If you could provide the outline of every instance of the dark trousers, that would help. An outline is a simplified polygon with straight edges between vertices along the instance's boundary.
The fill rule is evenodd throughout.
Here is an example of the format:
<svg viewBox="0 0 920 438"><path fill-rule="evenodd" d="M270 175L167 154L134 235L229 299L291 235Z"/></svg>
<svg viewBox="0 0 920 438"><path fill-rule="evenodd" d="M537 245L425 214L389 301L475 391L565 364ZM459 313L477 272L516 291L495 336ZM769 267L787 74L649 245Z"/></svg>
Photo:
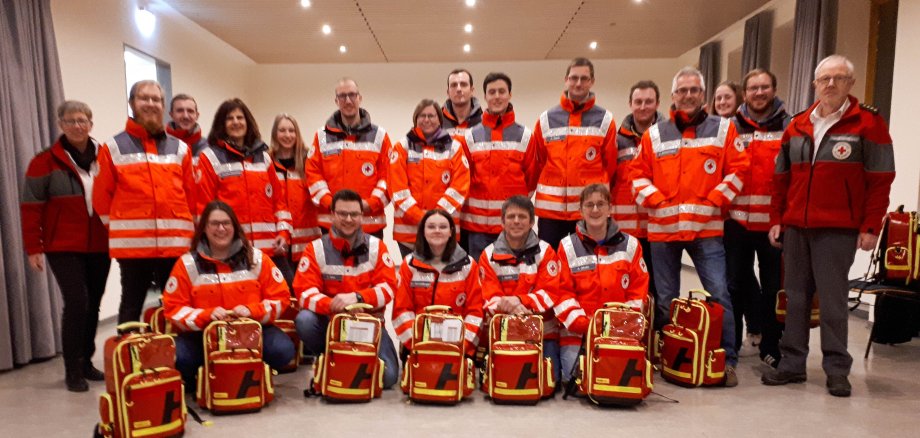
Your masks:
<svg viewBox="0 0 920 438"><path fill-rule="evenodd" d="M649 296L653 298L656 297L656 288L654 278L654 269L652 261L652 252L650 243L647 238L638 238L643 252L643 260L645 261L649 277L649 286L648 290Z"/></svg>
<svg viewBox="0 0 920 438"><path fill-rule="evenodd" d="M822 366L827 375L848 375L852 364L852 358L847 350L848 324L848 275L855 256L858 232L854 230L838 229L805 229L790 227L785 231L783 243L785 272L784 281L788 301L785 329L780 345L782 357L778 370L804 374L809 350L809 326L810 312L813 296L817 293L819 302L821 347L823 355Z"/></svg>
<svg viewBox="0 0 920 438"><path fill-rule="evenodd" d="M782 251L770 245L767 232L750 231L734 220L726 220L724 232L728 286L732 301L736 324L736 345L741 345L743 331L741 321L742 316L746 319L749 333L758 333L762 335L760 348L761 358L768 354L779 359L779 340L782 334L783 325L776 321L775 310L776 295L781 286L782 264ZM755 254L759 268L759 282L754 270Z"/></svg>
<svg viewBox="0 0 920 438"><path fill-rule="evenodd" d="M162 291L172 269L176 262L177 258L140 258L138 259L117 259L120 264L122 292L118 318L118 324L131 321L139 321L147 291L152 287Z"/></svg>
<svg viewBox="0 0 920 438"><path fill-rule="evenodd" d="M176 337L176 367L182 375L187 388L195 388L197 377L197 370L204 364L203 332L199 331L185 332ZM282 330L273 325L263 325L262 329L263 341L263 361L272 368L277 370L286 365L294 358L296 352L293 342Z"/></svg>
<svg viewBox="0 0 920 438"><path fill-rule="evenodd" d="M292 284L295 273L295 266L300 261L292 261L290 251L289 249L285 254L271 257L272 260L282 273L283 276L287 284L289 291L293 290Z"/></svg>
<svg viewBox="0 0 920 438"><path fill-rule="evenodd" d="M568 235L575 232L575 228L578 221L572 221L551 219L539 217L538 220L538 237L542 240L547 242L555 249L557 249L561 240Z"/></svg>
<svg viewBox="0 0 920 438"><path fill-rule="evenodd" d="M100 303L104 292L111 261L107 253L46 253L48 264L56 279L63 296L62 337L65 366L69 368L78 366L84 361L89 363L95 351L95 338L98 324Z"/></svg>

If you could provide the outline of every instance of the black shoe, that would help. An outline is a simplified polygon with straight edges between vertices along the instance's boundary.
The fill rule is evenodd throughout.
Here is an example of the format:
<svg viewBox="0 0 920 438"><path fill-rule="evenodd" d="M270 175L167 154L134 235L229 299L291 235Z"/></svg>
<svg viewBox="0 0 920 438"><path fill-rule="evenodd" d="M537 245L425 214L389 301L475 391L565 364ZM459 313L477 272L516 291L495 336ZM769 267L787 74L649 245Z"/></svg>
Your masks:
<svg viewBox="0 0 920 438"><path fill-rule="evenodd" d="M829 393L833 396L838 397L849 397L851 394L851 385L846 375L828 375L826 385Z"/></svg>
<svg viewBox="0 0 920 438"><path fill-rule="evenodd" d="M65 383L68 391L75 392L87 392L89 389L88 383L81 372L75 372L71 371L66 373L65 379Z"/></svg>
<svg viewBox="0 0 920 438"><path fill-rule="evenodd" d="M807 379L807 375L804 373L795 373L777 370L773 369L763 374L761 380L764 385L773 386L783 385L791 383L804 383Z"/></svg>
<svg viewBox="0 0 920 438"><path fill-rule="evenodd" d="M86 380L93 381L104 381L105 377L103 372L93 366L92 363L87 362L83 370L83 375Z"/></svg>

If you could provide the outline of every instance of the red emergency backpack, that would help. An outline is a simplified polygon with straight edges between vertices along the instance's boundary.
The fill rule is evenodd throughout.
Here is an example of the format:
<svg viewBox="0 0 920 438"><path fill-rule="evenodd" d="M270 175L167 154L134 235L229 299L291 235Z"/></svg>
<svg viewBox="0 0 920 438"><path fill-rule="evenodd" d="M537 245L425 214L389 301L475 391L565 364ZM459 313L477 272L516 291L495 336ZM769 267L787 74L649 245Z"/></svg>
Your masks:
<svg viewBox="0 0 920 438"><path fill-rule="evenodd" d="M469 396L475 388L473 360L464 356L464 323L463 318L450 312L451 308L447 306L434 305L425 307L424 311L416 316L413 331L413 343L411 351L404 365L401 387L411 400L419 402L454 404Z"/></svg>
<svg viewBox="0 0 920 438"><path fill-rule="evenodd" d="M211 322L205 329L203 335L205 362L198 372L197 397L198 405L216 414L251 412L257 411L273 400L274 394L270 367L262 361L262 329L260 323L248 318L241 318L236 320Z"/></svg>
<svg viewBox="0 0 920 438"><path fill-rule="evenodd" d="M539 400L553 395L555 387L550 359L543 356L543 324L542 317L538 315L528 315L522 316L503 314L498 314L492 317L489 326L489 350L486 360L486 367L483 378L483 389L495 403L526 404L536 404Z"/></svg>
<svg viewBox="0 0 920 438"><path fill-rule="evenodd" d="M671 323L663 326L661 338L661 357L662 375L667 381L684 386L718 385L724 382L725 352L720 346L724 308L711 300L708 292L701 290L690 290L688 298L674 299L671 304ZM703 299L694 298L694 294L701 295Z"/></svg>
<svg viewBox="0 0 920 438"><path fill-rule="evenodd" d="M314 362L312 386L314 392L323 396L327 401L342 402L367 402L380 396L382 392L384 364L378 356L383 327L379 319L363 311L373 307L365 303L358 303L346 307L346 312L336 314L331 319L327 330L325 352Z"/></svg>

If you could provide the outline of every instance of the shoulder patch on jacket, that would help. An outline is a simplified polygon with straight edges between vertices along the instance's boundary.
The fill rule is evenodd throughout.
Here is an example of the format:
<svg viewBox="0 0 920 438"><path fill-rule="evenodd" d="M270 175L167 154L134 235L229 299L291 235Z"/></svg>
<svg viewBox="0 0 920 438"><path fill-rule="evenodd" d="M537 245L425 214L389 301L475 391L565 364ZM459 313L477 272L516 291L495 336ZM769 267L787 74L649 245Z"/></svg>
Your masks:
<svg viewBox="0 0 920 438"><path fill-rule="evenodd" d="M860 103L859 105L861 109L865 110L871 113L876 115L878 114L878 110L876 107L868 105L864 103Z"/></svg>

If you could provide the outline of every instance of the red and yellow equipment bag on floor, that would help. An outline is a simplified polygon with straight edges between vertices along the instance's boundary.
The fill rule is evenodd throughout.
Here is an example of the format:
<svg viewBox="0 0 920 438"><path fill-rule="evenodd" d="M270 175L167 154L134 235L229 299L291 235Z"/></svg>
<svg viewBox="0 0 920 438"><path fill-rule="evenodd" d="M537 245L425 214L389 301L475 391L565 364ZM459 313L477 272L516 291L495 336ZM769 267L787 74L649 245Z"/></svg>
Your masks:
<svg viewBox="0 0 920 438"><path fill-rule="evenodd" d="M909 285L920 280L920 237L920 224L917 212L904 212L902 205L895 211L889 212L883 220L879 246L881 267L880 272L882 279L891 284L898 284Z"/></svg>
<svg viewBox="0 0 920 438"><path fill-rule="evenodd" d="M413 401L431 403L454 404L469 396L475 388L473 360L464 356L464 318L450 312L451 308L447 306L434 305L425 307L423 312L416 316L413 329L412 348L404 367L401 388Z"/></svg>
<svg viewBox="0 0 920 438"><path fill-rule="evenodd" d="M642 312L637 311L622 303L611 302L596 311L586 336L585 354L579 355L579 377L576 379L580 390L594 403L600 405L617 405L626 406L638 404L652 391L652 366L646 355L647 349L644 343L647 333L648 323Z"/></svg>
<svg viewBox="0 0 920 438"><path fill-rule="evenodd" d="M150 307L144 310L142 318L143 322L149 325L151 332L159 334L165 334L173 336L177 335L177 331L172 326L169 320L166 319L163 307L161 303L158 307Z"/></svg>
<svg viewBox="0 0 920 438"><path fill-rule="evenodd" d="M555 390L551 360L543 356L543 324L542 317L538 315L519 315L498 314L492 317L489 326L489 352L486 358L486 368L483 378L483 389L495 403L522 404L536 404L540 399L552 396Z"/></svg>
<svg viewBox="0 0 920 438"><path fill-rule="evenodd" d="M278 371L285 373L296 371L301 362L302 350L302 342L296 330L295 321L298 311L295 306L296 300L292 300L290 306L282 312L281 316L273 324L284 332L292 342L295 348L295 357L286 365Z"/></svg>
<svg viewBox="0 0 920 438"><path fill-rule="evenodd" d="M671 304L671 323L663 326L661 338L661 363L662 375L667 381L684 386L718 385L724 383L725 351L720 346L724 308L711 300L708 292L700 290L691 290L688 298L674 299ZM703 299L694 298L694 294L701 295Z"/></svg>
<svg viewBox="0 0 920 438"><path fill-rule="evenodd" d="M324 397L327 401L340 402L368 402L382 394L384 363L378 356L383 327L380 319L363 311L372 309L371 305L364 303L358 303L346 307L346 312L336 314L331 319L327 330L325 351L313 364L313 390Z"/></svg>
<svg viewBox="0 0 920 438"><path fill-rule="evenodd" d="M788 299L785 289L781 289L777 293L775 309L776 318L779 323L785 323L787 311ZM810 328L814 328L820 326L820 313L818 295L814 293L813 297L810 315L809 326Z"/></svg>
<svg viewBox="0 0 920 438"><path fill-rule="evenodd" d="M205 329L203 335L205 362L198 372L197 397L199 405L215 414L253 412L259 410L273 400L272 374L269 366L262 361L262 328L260 323L248 318L240 318L235 320L211 322Z"/></svg>
<svg viewBox="0 0 920 438"><path fill-rule="evenodd" d="M187 415L181 374L175 369L176 349L172 336L150 333L148 324L137 322L129 322L117 326L117 335L106 340L104 348L106 392L100 396L99 406L101 419L96 432L103 437L127 438L143 436L156 438L177 436L183 433Z"/></svg>

